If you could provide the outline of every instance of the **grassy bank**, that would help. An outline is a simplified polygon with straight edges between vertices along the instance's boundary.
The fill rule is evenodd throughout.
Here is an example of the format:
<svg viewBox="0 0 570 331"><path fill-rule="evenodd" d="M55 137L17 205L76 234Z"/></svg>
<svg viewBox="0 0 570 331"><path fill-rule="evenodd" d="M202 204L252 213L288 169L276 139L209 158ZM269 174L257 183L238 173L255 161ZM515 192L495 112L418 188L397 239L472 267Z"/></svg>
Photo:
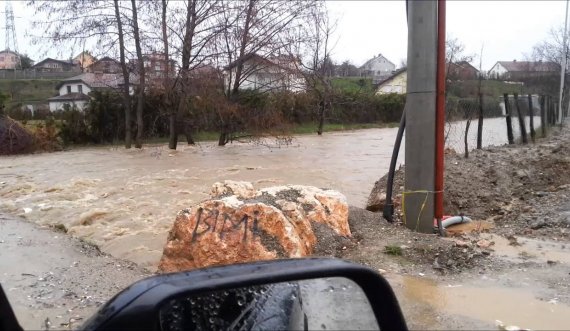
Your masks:
<svg viewBox="0 0 570 331"><path fill-rule="evenodd" d="M9 96L9 100L6 106L9 108L14 105L19 104L47 104L47 99L56 95L57 95L57 91L55 87L60 80L42 79L33 79L27 80L19 79L15 80L11 79L0 80L0 91Z"/></svg>
<svg viewBox="0 0 570 331"><path fill-rule="evenodd" d="M324 131L325 133L375 128L390 128L397 127L398 123L364 123L360 124L324 124ZM316 135L317 127L315 124L309 123L298 125L291 128L290 135L307 135L312 134ZM196 142L208 142L217 141L219 137L219 132L215 131L201 131L195 133L193 137ZM168 137L156 137L144 139L144 144L164 144L168 143L169 139ZM99 146L123 146L123 140L118 140L110 144L86 145L71 145L70 148L75 148ZM186 144L186 137L181 134L178 139L178 144Z"/></svg>
<svg viewBox="0 0 570 331"><path fill-rule="evenodd" d="M344 131L351 130L363 129L378 128L388 128L397 127L399 123L362 123L360 124L325 124L323 129L325 133L326 132ZM317 130L317 125L310 123L306 123L294 127L292 130L292 134L316 134Z"/></svg>

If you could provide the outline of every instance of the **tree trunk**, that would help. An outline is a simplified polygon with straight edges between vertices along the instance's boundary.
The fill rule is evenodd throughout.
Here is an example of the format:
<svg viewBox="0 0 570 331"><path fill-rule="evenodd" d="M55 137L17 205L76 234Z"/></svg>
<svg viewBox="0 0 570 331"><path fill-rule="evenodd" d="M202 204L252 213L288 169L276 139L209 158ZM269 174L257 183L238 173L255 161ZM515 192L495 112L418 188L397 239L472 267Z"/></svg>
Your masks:
<svg viewBox="0 0 570 331"><path fill-rule="evenodd" d="M325 106L326 103L323 99L319 104L319 121L318 126L317 133L319 136L322 135L323 131L324 124Z"/></svg>
<svg viewBox="0 0 570 331"><path fill-rule="evenodd" d="M124 84L122 89L122 93L123 105L125 109L125 148L131 148L131 139L132 135L131 130L132 125L131 114L131 102L129 90L130 86L129 81L129 73L127 67L125 56L124 36L123 34L122 23L120 15L118 0L114 0L115 14L117 22L119 44L120 58L120 62L123 76Z"/></svg>
<svg viewBox="0 0 570 331"><path fill-rule="evenodd" d="M195 143L192 136L192 123L189 121L183 121L184 126L183 130L186 137L186 138L188 145L194 145Z"/></svg>
<svg viewBox="0 0 570 331"><path fill-rule="evenodd" d="M227 142L227 133L224 127L222 127L221 130L218 143L218 146L225 146Z"/></svg>
<svg viewBox="0 0 570 331"><path fill-rule="evenodd" d="M169 149L176 149L178 140L178 119L182 117L182 115L185 103L190 102L185 96L187 86L188 72L190 68L191 53L193 46L193 38L195 33L196 23L196 0L189 0L187 6L185 29L182 51L182 64L179 78L182 82L181 94L177 106L172 114L170 114L170 130ZM189 130L184 130L188 144L194 145L194 141Z"/></svg>
<svg viewBox="0 0 570 331"><path fill-rule="evenodd" d="M145 74L144 61L142 53L140 37L138 24L136 0L131 0L133 20L133 33L134 39L138 62L138 66L139 82L136 114L137 122L137 131L135 141L135 148L142 148L143 120L144 99L145 85Z"/></svg>
<svg viewBox="0 0 570 331"><path fill-rule="evenodd" d="M167 14L167 0L162 0L162 7L161 23L163 43L164 52L165 70L164 84L165 88L165 99L164 104L166 104L168 108L169 118L169 148L175 150L177 146L176 114L176 108L172 107L170 100L170 93L172 92L173 86L170 86L170 66L169 51L166 14Z"/></svg>
<svg viewBox="0 0 570 331"><path fill-rule="evenodd" d="M175 150L177 149L178 134L176 126L176 113L175 111L171 111L169 115L169 148Z"/></svg>
<svg viewBox="0 0 570 331"><path fill-rule="evenodd" d="M243 59L245 55L245 51L248 41L249 33L251 22L254 12L254 6L256 0L249 0L247 14L243 31L238 57L237 59L238 63L236 67L236 72L234 80L234 85L232 90L232 94L237 94L239 90L242 72L243 70Z"/></svg>

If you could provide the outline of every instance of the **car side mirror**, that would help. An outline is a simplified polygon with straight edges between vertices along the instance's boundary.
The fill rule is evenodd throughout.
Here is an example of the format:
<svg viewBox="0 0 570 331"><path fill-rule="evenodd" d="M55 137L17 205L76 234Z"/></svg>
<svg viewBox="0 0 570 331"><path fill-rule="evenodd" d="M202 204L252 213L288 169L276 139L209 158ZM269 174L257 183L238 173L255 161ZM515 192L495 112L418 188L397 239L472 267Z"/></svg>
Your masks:
<svg viewBox="0 0 570 331"><path fill-rule="evenodd" d="M390 286L383 277L373 270L363 266L336 259L311 258L267 261L209 268L155 276L137 282L114 297L83 325L82 330L134 329L139 330L206 330L217 329L246 330L289 329L293 330L334 329L353 329L408 330L399 306Z"/></svg>
<svg viewBox="0 0 570 331"><path fill-rule="evenodd" d="M10 330L19 331L23 330L19 324L17 320L13 310L1 285L0 286L0 330Z"/></svg>

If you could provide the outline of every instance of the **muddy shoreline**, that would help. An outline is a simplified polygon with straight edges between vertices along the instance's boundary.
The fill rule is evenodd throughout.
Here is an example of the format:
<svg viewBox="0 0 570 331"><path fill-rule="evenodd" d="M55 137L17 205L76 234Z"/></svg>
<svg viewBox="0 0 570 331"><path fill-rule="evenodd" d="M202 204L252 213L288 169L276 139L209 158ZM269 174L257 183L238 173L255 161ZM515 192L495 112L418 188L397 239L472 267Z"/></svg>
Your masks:
<svg viewBox="0 0 570 331"><path fill-rule="evenodd" d="M78 327L104 303L121 290L136 281L150 275L147 271L131 262L114 258L101 252L97 247L67 235L51 227L42 227L19 218L4 214L0 215L0 282L23 328L27 330L64 329L73 329Z"/></svg>

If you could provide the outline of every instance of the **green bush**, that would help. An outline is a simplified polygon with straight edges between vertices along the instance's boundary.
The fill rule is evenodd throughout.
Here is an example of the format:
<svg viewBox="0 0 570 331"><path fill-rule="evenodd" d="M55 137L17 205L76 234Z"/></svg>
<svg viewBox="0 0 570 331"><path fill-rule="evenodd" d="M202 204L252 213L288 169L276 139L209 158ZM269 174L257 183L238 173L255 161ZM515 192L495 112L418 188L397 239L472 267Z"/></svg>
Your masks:
<svg viewBox="0 0 570 331"><path fill-rule="evenodd" d="M332 113L330 117L331 122L336 123L354 124L355 123L382 123L397 122L400 120L405 104L405 95L395 94L378 95L374 94L367 94L351 92L336 91L334 98Z"/></svg>
<svg viewBox="0 0 570 331"><path fill-rule="evenodd" d="M124 113L122 109L122 101L119 95L111 91L95 91L90 94L92 98L87 108L82 111L77 109L75 106L65 105L63 110L58 111L54 115L57 119L61 120L59 135L65 144L89 144L108 143L123 138L124 134Z"/></svg>
<svg viewBox="0 0 570 331"><path fill-rule="evenodd" d="M177 116L177 121L181 127L191 128L192 132L225 130L232 136L273 132L285 133L292 126L318 122L319 101L316 95L307 92L297 93L283 91L272 93L258 93L251 91L242 91L232 102L227 99L221 90L188 97L185 108ZM124 138L124 110L121 96L113 91L93 91L90 95L92 99L84 112L69 106L53 115L60 121L59 135L65 144L93 144L113 142ZM333 89L333 93L330 97L332 107L326 114L326 122L333 124L369 124L395 122L399 122L405 103L405 95L392 94L384 95L377 95L367 92ZM144 138L157 137L167 137L169 133L169 110L165 104L165 98L162 91L153 91L145 96L144 115ZM133 130L133 137L136 131L135 114L132 110ZM170 100L171 107L178 105L178 100ZM132 98L132 108L136 109L136 100ZM48 115L38 113L37 117L44 117Z"/></svg>
<svg viewBox="0 0 570 331"><path fill-rule="evenodd" d="M61 119L61 122L59 130L59 136L62 140L64 144L84 144L92 142L88 133L88 122L87 124L85 113L79 110L74 106L72 107L66 104L63 109L57 112L57 118Z"/></svg>

